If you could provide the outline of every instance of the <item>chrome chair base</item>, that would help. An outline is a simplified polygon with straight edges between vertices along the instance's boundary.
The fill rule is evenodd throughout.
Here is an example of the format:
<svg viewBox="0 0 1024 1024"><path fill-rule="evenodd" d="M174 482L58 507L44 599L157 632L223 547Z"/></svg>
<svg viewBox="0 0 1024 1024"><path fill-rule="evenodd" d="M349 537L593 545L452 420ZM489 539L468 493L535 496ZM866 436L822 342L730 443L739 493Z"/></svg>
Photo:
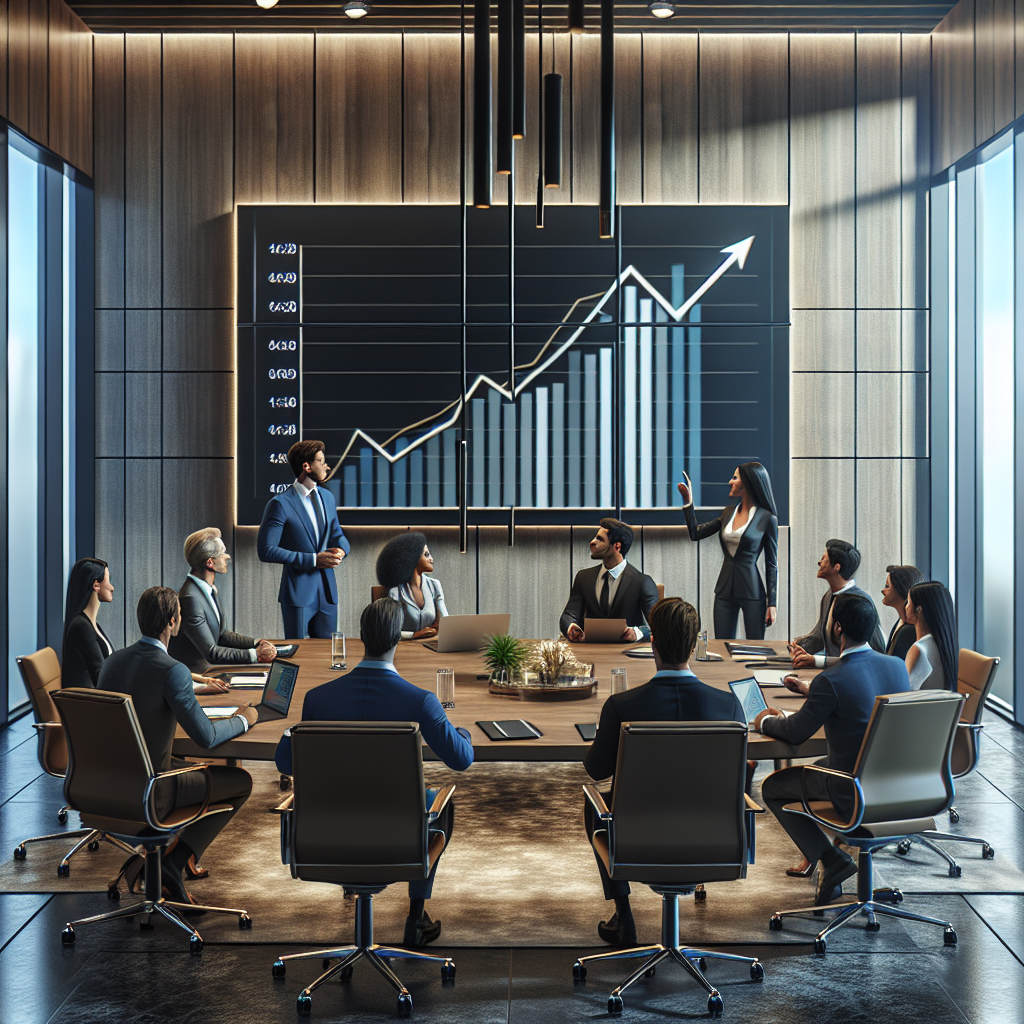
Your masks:
<svg viewBox="0 0 1024 1024"><path fill-rule="evenodd" d="M60 839L82 837L78 843L66 854L58 864L57 873L59 877L67 877L70 873L70 859L86 846L91 851L98 850L100 842L106 842L129 854L133 854L135 849L117 838L96 830L84 828L60 833L29 838L18 844L14 851L14 859L19 860L25 859L27 852L26 848L28 844Z"/></svg>
<svg viewBox="0 0 1024 1024"><path fill-rule="evenodd" d="M949 877L961 877L962 870L957 861L937 842L959 842L980 845L983 859L993 859L996 851L987 841L982 838L932 830L928 830L901 841L897 846L896 852L903 857L910 851L912 845L916 843L926 847L942 857L947 863Z"/></svg>

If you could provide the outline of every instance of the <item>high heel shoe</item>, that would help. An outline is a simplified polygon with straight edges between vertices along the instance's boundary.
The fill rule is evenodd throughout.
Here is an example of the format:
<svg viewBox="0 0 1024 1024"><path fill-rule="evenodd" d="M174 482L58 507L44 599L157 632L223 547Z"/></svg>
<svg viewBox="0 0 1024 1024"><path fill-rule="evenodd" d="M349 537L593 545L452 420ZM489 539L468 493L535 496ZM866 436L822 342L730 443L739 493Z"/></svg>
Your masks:
<svg viewBox="0 0 1024 1024"><path fill-rule="evenodd" d="M185 866L185 876L190 880L206 878L211 872L198 864L194 853L188 860Z"/></svg>
<svg viewBox="0 0 1024 1024"><path fill-rule="evenodd" d="M145 857L140 853L135 853L126 860L117 874L108 884L108 895L112 892L119 892L120 882L124 882L129 893L143 893L145 888Z"/></svg>

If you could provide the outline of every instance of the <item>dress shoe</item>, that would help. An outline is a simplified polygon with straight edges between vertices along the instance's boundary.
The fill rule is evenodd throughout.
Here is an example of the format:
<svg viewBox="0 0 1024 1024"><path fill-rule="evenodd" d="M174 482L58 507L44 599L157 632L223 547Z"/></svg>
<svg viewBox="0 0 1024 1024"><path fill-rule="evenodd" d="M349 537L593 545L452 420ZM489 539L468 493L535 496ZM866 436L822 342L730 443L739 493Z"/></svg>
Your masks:
<svg viewBox="0 0 1024 1024"><path fill-rule="evenodd" d="M189 857L185 867L185 874L187 878L191 880L205 878L209 876L210 872L198 863L194 854Z"/></svg>
<svg viewBox="0 0 1024 1024"><path fill-rule="evenodd" d="M185 905L179 908L174 908L177 912L186 916L201 916L207 912L196 905L196 901L186 889L180 875L173 869L164 868L162 872L162 888L164 898L171 902Z"/></svg>
<svg viewBox="0 0 1024 1024"><path fill-rule="evenodd" d="M620 923L617 911L606 921L598 922L598 934L603 941L612 945L626 947L636 946L637 942L635 923L631 918L628 922Z"/></svg>
<svg viewBox="0 0 1024 1024"><path fill-rule="evenodd" d="M415 918L410 915L406 918L405 930L402 945L409 947L419 947L424 946L434 941L439 937L441 930L441 921L432 921L427 913L423 912L421 916Z"/></svg>
<svg viewBox="0 0 1024 1024"><path fill-rule="evenodd" d="M847 855L835 858L828 867L822 861L814 905L825 906L842 897L842 883L847 879L857 873L857 863Z"/></svg>
<svg viewBox="0 0 1024 1024"><path fill-rule="evenodd" d="M792 877L806 878L810 877L817 865L815 862L810 862L805 859L804 865L799 867L786 869L786 875Z"/></svg>

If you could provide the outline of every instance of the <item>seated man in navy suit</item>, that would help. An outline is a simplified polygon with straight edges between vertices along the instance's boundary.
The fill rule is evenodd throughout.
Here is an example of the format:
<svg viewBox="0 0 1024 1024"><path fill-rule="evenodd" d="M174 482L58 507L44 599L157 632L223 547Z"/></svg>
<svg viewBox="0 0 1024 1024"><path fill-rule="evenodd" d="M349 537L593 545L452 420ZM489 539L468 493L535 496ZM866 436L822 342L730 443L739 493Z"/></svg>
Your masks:
<svg viewBox="0 0 1024 1024"><path fill-rule="evenodd" d="M745 721L742 705L730 690L720 690L703 683L691 672L688 662L695 648L699 627L698 615L693 606L677 596L659 600L650 611L649 619L656 672L649 682L609 697L603 705L597 735L583 762L588 773L596 782L612 775L616 767L622 723L649 721ZM599 923L598 932L602 940L617 945L636 946L636 929L629 901L629 882L611 880L601 860L596 857L606 900L614 900L616 911L610 919ZM585 824L589 835L602 825L590 804L585 801Z"/></svg>
<svg viewBox="0 0 1024 1024"><path fill-rule="evenodd" d="M816 764L852 774L876 697L909 690L909 677L903 660L873 651L869 643L878 630L878 616L873 600L864 593L837 594L826 624L830 641L840 650L839 659L808 683L788 675L785 680L787 687L808 697L802 708L788 717L773 706L760 713L755 722L761 733L799 746L824 726L828 755ZM831 801L842 816L853 810L852 790L831 787L823 776L809 773L805 780L799 765L774 772L762 782L762 798L810 863L821 861L815 903L824 906L839 898L843 881L857 872L856 861L835 846L812 818L783 810L787 803L799 802L805 791L809 800Z"/></svg>
<svg viewBox="0 0 1024 1024"><path fill-rule="evenodd" d="M364 608L360 622L360 635L365 651L364 659L350 672L309 691L303 702L302 721L389 721L418 722L424 740L435 754L451 769L464 772L474 761L474 753L468 731L452 726L435 694L409 683L400 676L393 663L403 624L403 606L389 598L381 598ZM424 901L430 898L437 865L436 860L427 879L409 882L410 908L402 944L420 946L437 939L442 922L431 920L424 908ZM291 736L286 730L276 752L276 765L283 774L291 774ZM442 815L433 826L445 832L447 846L453 828L454 802L450 800ZM428 807L436 792L428 789L426 800Z"/></svg>

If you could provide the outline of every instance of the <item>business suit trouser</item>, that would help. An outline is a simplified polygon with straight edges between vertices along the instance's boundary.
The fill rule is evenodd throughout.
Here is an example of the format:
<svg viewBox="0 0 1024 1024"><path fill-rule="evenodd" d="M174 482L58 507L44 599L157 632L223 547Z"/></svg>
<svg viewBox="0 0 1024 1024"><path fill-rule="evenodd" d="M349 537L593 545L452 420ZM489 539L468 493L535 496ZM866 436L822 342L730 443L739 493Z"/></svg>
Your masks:
<svg viewBox="0 0 1024 1024"><path fill-rule="evenodd" d="M430 874L424 879L409 882L409 900L430 900L432 893L432 888L440 858L440 854L431 866ZM445 850L450 841L454 825L454 800L449 800L448 804L436 821L430 824L429 828L433 831L440 830L445 834ZM430 807L438 791L427 788L426 793L426 807Z"/></svg>
<svg viewBox="0 0 1024 1024"><path fill-rule="evenodd" d="M746 639L763 639L765 631L765 620L767 605L765 598L755 599L730 599L716 596L713 607L714 633L716 639L737 639L737 628L739 616L742 611Z"/></svg>
<svg viewBox="0 0 1024 1024"><path fill-rule="evenodd" d="M218 804L230 804L231 811L213 814L183 829L179 835L180 842L188 846L198 862L209 845L227 825L251 794L253 779L243 768L214 765L208 768L212 781L211 806ZM206 782L202 772L194 772L173 778L174 785L168 806L157 809L164 813L171 809L201 804L205 798ZM174 759L174 767L184 767L187 763Z"/></svg>
<svg viewBox="0 0 1024 1024"><path fill-rule="evenodd" d="M763 800L809 862L819 861L832 844L830 839L818 824L805 815L784 811L785 804L799 803L805 791L809 801L831 801L841 815L848 815L852 809L852 801L830 791L828 780L819 774L810 773L802 780L803 770L800 765L775 771L762 782L761 795ZM827 766L827 758L815 763L821 766Z"/></svg>
<svg viewBox="0 0 1024 1024"><path fill-rule="evenodd" d="M298 608L282 604L281 609L284 628L284 638L289 639L302 639L306 637L328 639L337 626L337 605L332 606L333 612L323 611L316 605L302 608Z"/></svg>
<svg viewBox="0 0 1024 1024"><path fill-rule="evenodd" d="M594 850L605 899L612 900L618 897L629 896L631 889L628 881L615 880L611 879L603 862ZM604 830L606 825L597 815L589 801L584 801L584 819L588 837L592 837L595 831ZM602 794L606 801L610 800L610 791Z"/></svg>

